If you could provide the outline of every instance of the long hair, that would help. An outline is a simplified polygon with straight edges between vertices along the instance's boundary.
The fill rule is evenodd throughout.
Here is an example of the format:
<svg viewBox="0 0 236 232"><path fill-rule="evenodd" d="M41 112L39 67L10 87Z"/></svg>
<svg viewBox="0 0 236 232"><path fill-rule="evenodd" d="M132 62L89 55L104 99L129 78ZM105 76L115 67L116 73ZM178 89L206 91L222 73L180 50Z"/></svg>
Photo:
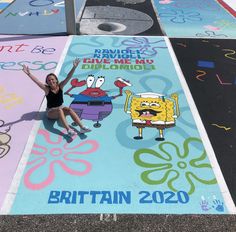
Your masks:
<svg viewBox="0 0 236 232"><path fill-rule="evenodd" d="M46 80L45 81L48 86L48 77L50 76L54 76L57 82L58 85L59 82L57 77L54 73L50 73L46 76Z"/></svg>

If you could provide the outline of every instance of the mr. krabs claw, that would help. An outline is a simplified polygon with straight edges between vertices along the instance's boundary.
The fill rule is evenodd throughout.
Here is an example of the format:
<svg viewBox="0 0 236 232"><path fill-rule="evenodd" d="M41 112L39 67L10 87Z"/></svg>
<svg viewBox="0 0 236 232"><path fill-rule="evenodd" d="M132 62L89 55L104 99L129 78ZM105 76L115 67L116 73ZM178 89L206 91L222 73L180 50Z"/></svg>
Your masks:
<svg viewBox="0 0 236 232"><path fill-rule="evenodd" d="M85 85L86 83L86 81L85 80L79 81L78 81L77 77L76 79L72 79L71 82L72 87L81 87Z"/></svg>
<svg viewBox="0 0 236 232"><path fill-rule="evenodd" d="M126 87L127 86L131 86L131 83L127 80L120 78L118 78L114 83L117 87L122 88Z"/></svg>

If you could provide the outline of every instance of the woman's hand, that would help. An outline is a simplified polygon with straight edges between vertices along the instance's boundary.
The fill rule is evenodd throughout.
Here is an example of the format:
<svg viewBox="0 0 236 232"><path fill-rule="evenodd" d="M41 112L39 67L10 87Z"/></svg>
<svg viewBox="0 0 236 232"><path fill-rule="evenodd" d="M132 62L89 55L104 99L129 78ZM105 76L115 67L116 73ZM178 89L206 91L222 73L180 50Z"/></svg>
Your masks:
<svg viewBox="0 0 236 232"><path fill-rule="evenodd" d="M80 60L81 59L77 58L73 61L73 66L76 68L80 62Z"/></svg>
<svg viewBox="0 0 236 232"><path fill-rule="evenodd" d="M28 75L30 75L30 71L28 66L24 65L21 66L23 66L23 70L22 68L23 72L24 72Z"/></svg>

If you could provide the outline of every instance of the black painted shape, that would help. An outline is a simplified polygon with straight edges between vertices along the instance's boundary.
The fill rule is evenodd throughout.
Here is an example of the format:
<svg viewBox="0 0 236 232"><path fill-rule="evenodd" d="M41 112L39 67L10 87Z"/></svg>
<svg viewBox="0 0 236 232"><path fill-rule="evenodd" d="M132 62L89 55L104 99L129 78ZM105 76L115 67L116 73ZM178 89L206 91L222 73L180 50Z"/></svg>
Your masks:
<svg viewBox="0 0 236 232"><path fill-rule="evenodd" d="M137 35L150 36L160 36L164 35L157 19L157 16L155 11L151 0L147 0L141 3L132 4L128 4L121 1L118 2L117 0L87 0L84 9L87 7L92 6L107 6L122 7L131 9L139 11L144 13L148 15L152 18L153 22L153 26L147 30L139 34L135 34Z"/></svg>
<svg viewBox="0 0 236 232"><path fill-rule="evenodd" d="M190 39L171 39L172 45L194 100L205 127L219 164L227 185L235 204L236 204L236 81L236 40L224 40ZM227 128L220 128L217 126L224 126Z"/></svg>

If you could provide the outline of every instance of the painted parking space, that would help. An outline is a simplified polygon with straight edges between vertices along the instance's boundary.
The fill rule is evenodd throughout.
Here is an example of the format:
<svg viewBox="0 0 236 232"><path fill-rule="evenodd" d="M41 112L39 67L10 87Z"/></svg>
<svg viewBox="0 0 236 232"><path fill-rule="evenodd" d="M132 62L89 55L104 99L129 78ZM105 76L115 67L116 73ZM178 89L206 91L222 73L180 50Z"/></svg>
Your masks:
<svg viewBox="0 0 236 232"><path fill-rule="evenodd" d="M57 36L65 33L64 1L54 0L23 0L7 2L0 12L0 34L10 34L14 36L0 35L0 43L0 175L0 214L45 214L120 213L129 214L235 214L235 160L233 156L234 142L234 112L235 60L235 7L232 0L189 1L181 0L177 1L121 0L108 1L96 0L87 0L80 22L82 36ZM65 134L61 125L45 119L45 103L42 92L20 71L21 64L27 63L38 77L43 78L50 72L55 72L62 80L71 67L72 61L76 56L82 59L73 79L66 89L65 104L73 108L88 126L92 128L92 132L69 137ZM91 89L87 89L86 80L94 80L93 84L102 85L98 93L103 95L98 99L90 96ZM76 15L84 7L84 1L76 0ZM21 36L17 34L30 34L35 36ZM45 33L51 36L37 36ZM135 21L142 19L142 24ZM189 36L195 39L184 39ZM78 128L71 126L78 132ZM172 37L179 38L168 40Z"/></svg>
<svg viewBox="0 0 236 232"><path fill-rule="evenodd" d="M22 0L18 1L11 1L11 5L6 6L2 12L0 7L0 20L1 24L0 29L0 34L7 34L11 35L18 34L24 34L33 35L37 34L41 35L46 34L55 34L53 35L62 34L66 35L65 10L64 1L56 0L49 0L45 1L37 0ZM1 1L0 6L1 8Z"/></svg>
<svg viewBox="0 0 236 232"><path fill-rule="evenodd" d="M235 5L235 1L227 0L207 0L209 1L201 0L190 0L192 1L184 0L165 0L161 1L157 0L154 0L154 5L155 5L160 19L160 23L167 36L170 37L187 38L185 37L196 38L216 38L220 39L236 38L236 30Z"/></svg>
<svg viewBox="0 0 236 232"><path fill-rule="evenodd" d="M236 133L235 130L235 123L234 119L236 116L234 98L235 100L235 73L236 63L235 50L236 52L235 40L228 40L184 39L172 39L171 41L181 67L200 114L214 150L223 174L235 203L236 201L236 187L235 158L234 154ZM196 52L201 50L201 53Z"/></svg>
<svg viewBox="0 0 236 232"><path fill-rule="evenodd" d="M85 6L84 11L79 22L80 27L79 34L84 35L150 35L164 35L160 27L154 7L151 1L133 1L101 0L87 0Z"/></svg>
<svg viewBox="0 0 236 232"><path fill-rule="evenodd" d="M27 142L31 139L31 130L34 125L39 119L38 111L43 100L42 91L37 88L21 70L23 64L28 65L35 73L35 75L44 77L48 72L54 72L67 40L67 37L59 37L61 38L49 37L15 36L0 36L1 43L0 46L0 55L1 59L0 66L0 135L0 181L1 185L0 190L0 209L2 206L5 198L10 188L14 176Z"/></svg>
<svg viewBox="0 0 236 232"><path fill-rule="evenodd" d="M44 118L35 132L36 136L31 145L33 149L24 154L25 160L22 164L25 168L18 174L17 179L21 179L16 196L9 192L9 201L4 206L4 213L17 214L54 214L77 213L112 213L163 214L171 213L176 214L223 214L232 213L232 201L216 160L185 82L178 67L168 39L164 37L142 37L70 36L71 41L60 67L59 78L64 78L71 66L72 61L77 55L82 61L73 80L66 88L65 103L75 109L85 124L92 128L91 132L84 134L79 133L71 139L64 134L60 125L50 123ZM89 80L93 80L99 90L92 88ZM98 96L93 94L95 90Z"/></svg>

